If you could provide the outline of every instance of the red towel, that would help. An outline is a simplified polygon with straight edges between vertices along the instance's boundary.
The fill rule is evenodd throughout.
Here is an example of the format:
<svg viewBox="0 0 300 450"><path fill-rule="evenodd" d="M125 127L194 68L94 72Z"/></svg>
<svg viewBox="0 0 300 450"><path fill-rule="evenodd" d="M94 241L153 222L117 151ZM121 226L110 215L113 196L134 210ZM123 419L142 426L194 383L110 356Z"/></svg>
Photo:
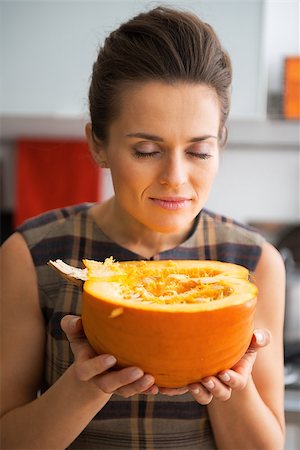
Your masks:
<svg viewBox="0 0 300 450"><path fill-rule="evenodd" d="M90 153L86 142L79 140L58 140L22 139L17 142L16 200L15 217L15 226L19 225L26 219L51 209L67 206L83 202L92 202L100 200L100 170L94 161Z"/></svg>

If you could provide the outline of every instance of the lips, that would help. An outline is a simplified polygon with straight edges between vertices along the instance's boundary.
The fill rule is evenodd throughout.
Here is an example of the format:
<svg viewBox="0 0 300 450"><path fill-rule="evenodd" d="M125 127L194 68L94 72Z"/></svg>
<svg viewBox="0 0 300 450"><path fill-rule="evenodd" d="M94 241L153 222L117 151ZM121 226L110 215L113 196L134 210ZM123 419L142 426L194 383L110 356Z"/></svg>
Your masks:
<svg viewBox="0 0 300 450"><path fill-rule="evenodd" d="M180 197L171 197L155 198L151 197L150 200L158 206L162 207L163 209L170 210L175 210L182 209L190 205L191 200L190 198Z"/></svg>

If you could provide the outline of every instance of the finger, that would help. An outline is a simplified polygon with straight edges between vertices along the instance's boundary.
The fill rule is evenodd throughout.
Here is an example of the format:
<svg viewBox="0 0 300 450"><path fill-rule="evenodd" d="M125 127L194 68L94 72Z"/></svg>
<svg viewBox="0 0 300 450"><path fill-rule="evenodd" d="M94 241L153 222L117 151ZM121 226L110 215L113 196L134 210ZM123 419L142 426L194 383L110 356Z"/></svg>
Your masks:
<svg viewBox="0 0 300 450"><path fill-rule="evenodd" d="M232 370L228 370L225 372L223 372L219 374L218 375L219 380L225 385L235 391L239 391L245 388L249 378L249 375L241 375L238 373Z"/></svg>
<svg viewBox="0 0 300 450"><path fill-rule="evenodd" d="M164 395L173 396L178 395L182 395L188 392L189 392L189 388L186 386L179 388L169 388L161 387L159 388L159 392Z"/></svg>
<svg viewBox="0 0 300 450"><path fill-rule="evenodd" d="M232 367L232 371L233 370L242 376L246 378L250 377L249 376L252 371L253 366L257 356L257 352L248 352Z"/></svg>
<svg viewBox="0 0 300 450"><path fill-rule="evenodd" d="M257 351L257 349L262 348L268 345L271 341L271 336L272 338L270 331L266 329L255 329L252 338L248 351Z"/></svg>
<svg viewBox="0 0 300 450"><path fill-rule="evenodd" d="M207 390L209 392L217 399L221 401L226 401L231 397L231 393L232 389L227 385L223 383L216 377L211 377L201 380L201 383Z"/></svg>
<svg viewBox="0 0 300 450"><path fill-rule="evenodd" d="M234 390L238 391L244 389L249 379L257 354L258 353L248 353L230 370L222 371L217 375L219 380L224 384Z"/></svg>
<svg viewBox="0 0 300 450"><path fill-rule="evenodd" d="M142 392L144 394L146 394L155 395L159 393L159 387L157 385L153 384L151 387Z"/></svg>
<svg viewBox="0 0 300 450"><path fill-rule="evenodd" d="M96 354L91 347L88 342L84 333L82 323L81 317L73 315L67 315L62 318L61 323L61 327L65 333L70 343L71 348L74 355L75 359L79 359L83 361L90 358L96 356Z"/></svg>
<svg viewBox="0 0 300 450"><path fill-rule="evenodd" d="M95 382L102 391L106 393L112 393L118 390L124 386L128 385L135 382L143 377L144 373L140 368L134 367L129 367L117 371L113 371L95 378ZM150 383L149 385L144 387L144 390L150 387Z"/></svg>
<svg viewBox="0 0 300 450"><path fill-rule="evenodd" d="M154 385L154 377L151 375L146 374L141 378L134 382L120 388L115 391L115 394L121 395L123 397L127 398L137 394L143 394L152 393L157 394L158 392L158 387Z"/></svg>
<svg viewBox="0 0 300 450"><path fill-rule="evenodd" d="M69 340L73 338L76 338L80 336L84 336L82 321L80 316L72 315L65 315L61 320L60 324L62 329L65 333L67 336Z"/></svg>
<svg viewBox="0 0 300 450"><path fill-rule="evenodd" d="M81 381L86 381L106 371L115 365L117 361L115 357L111 355L104 354L91 358L88 357L84 359L84 351L82 351L79 356L81 357L75 363L75 367L76 373L78 377Z"/></svg>
<svg viewBox="0 0 300 450"><path fill-rule="evenodd" d="M195 384L188 385L190 391L192 395L198 403L202 405L206 405L210 403L211 402L213 398L213 394L206 389L203 385L199 383Z"/></svg>

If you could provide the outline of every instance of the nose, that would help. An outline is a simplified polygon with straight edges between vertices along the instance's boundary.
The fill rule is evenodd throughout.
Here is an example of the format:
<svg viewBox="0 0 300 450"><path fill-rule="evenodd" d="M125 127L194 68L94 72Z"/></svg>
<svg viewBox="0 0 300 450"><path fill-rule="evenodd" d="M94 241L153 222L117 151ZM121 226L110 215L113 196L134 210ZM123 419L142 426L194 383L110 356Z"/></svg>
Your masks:
<svg viewBox="0 0 300 450"><path fill-rule="evenodd" d="M186 183L188 178L186 163L183 159L180 154L173 154L166 158L165 163L162 168L160 175L160 184L164 184L169 186L173 188L176 188Z"/></svg>

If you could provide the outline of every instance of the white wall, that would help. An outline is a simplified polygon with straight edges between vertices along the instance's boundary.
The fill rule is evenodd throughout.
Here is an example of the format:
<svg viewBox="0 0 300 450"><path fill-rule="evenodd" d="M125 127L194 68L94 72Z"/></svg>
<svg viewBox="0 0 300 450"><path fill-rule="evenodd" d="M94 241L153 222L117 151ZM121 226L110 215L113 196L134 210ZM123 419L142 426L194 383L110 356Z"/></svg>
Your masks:
<svg viewBox="0 0 300 450"><path fill-rule="evenodd" d="M242 221L258 221L291 222L300 220L300 155L298 151L275 148L252 148L250 149L225 149L221 162L219 172L207 206L218 212Z"/></svg>
<svg viewBox="0 0 300 450"><path fill-rule="evenodd" d="M283 61L286 56L295 56L300 54L300 33L299 29L300 19L300 0L268 0L266 3L265 26L265 53L267 57L268 65L268 87L269 91L281 92L282 87L284 66Z"/></svg>
<svg viewBox="0 0 300 450"><path fill-rule="evenodd" d="M282 85L283 58L288 54L299 54L299 0L162 0L158 2L142 0L1 0L0 5L1 25L0 29L1 79L0 93L1 97L0 114L33 114L71 116L84 114L88 110L86 99L91 69L99 45L107 34L121 22L134 14L157 4L169 4L193 11L213 25L232 58L234 73L232 109L232 117L263 117L266 111L267 80L271 89L280 90Z"/></svg>
<svg viewBox="0 0 300 450"><path fill-rule="evenodd" d="M96 56L98 45L103 42L104 37L121 22L138 12L160 3L169 4L193 11L214 26L223 44L232 57L234 73L232 105L232 117L263 117L266 111L266 82L267 70L265 57L265 0L179 0L155 2L143 0L41 0L22 1L10 0L0 2L2 15L1 32L1 42L2 84L0 113L5 114L18 114L72 116L81 115L87 111L86 99L92 64ZM292 35L291 40L295 41L295 24L283 20L279 34L281 41L286 39L287 34ZM291 2L290 14L295 8L295 3Z"/></svg>

